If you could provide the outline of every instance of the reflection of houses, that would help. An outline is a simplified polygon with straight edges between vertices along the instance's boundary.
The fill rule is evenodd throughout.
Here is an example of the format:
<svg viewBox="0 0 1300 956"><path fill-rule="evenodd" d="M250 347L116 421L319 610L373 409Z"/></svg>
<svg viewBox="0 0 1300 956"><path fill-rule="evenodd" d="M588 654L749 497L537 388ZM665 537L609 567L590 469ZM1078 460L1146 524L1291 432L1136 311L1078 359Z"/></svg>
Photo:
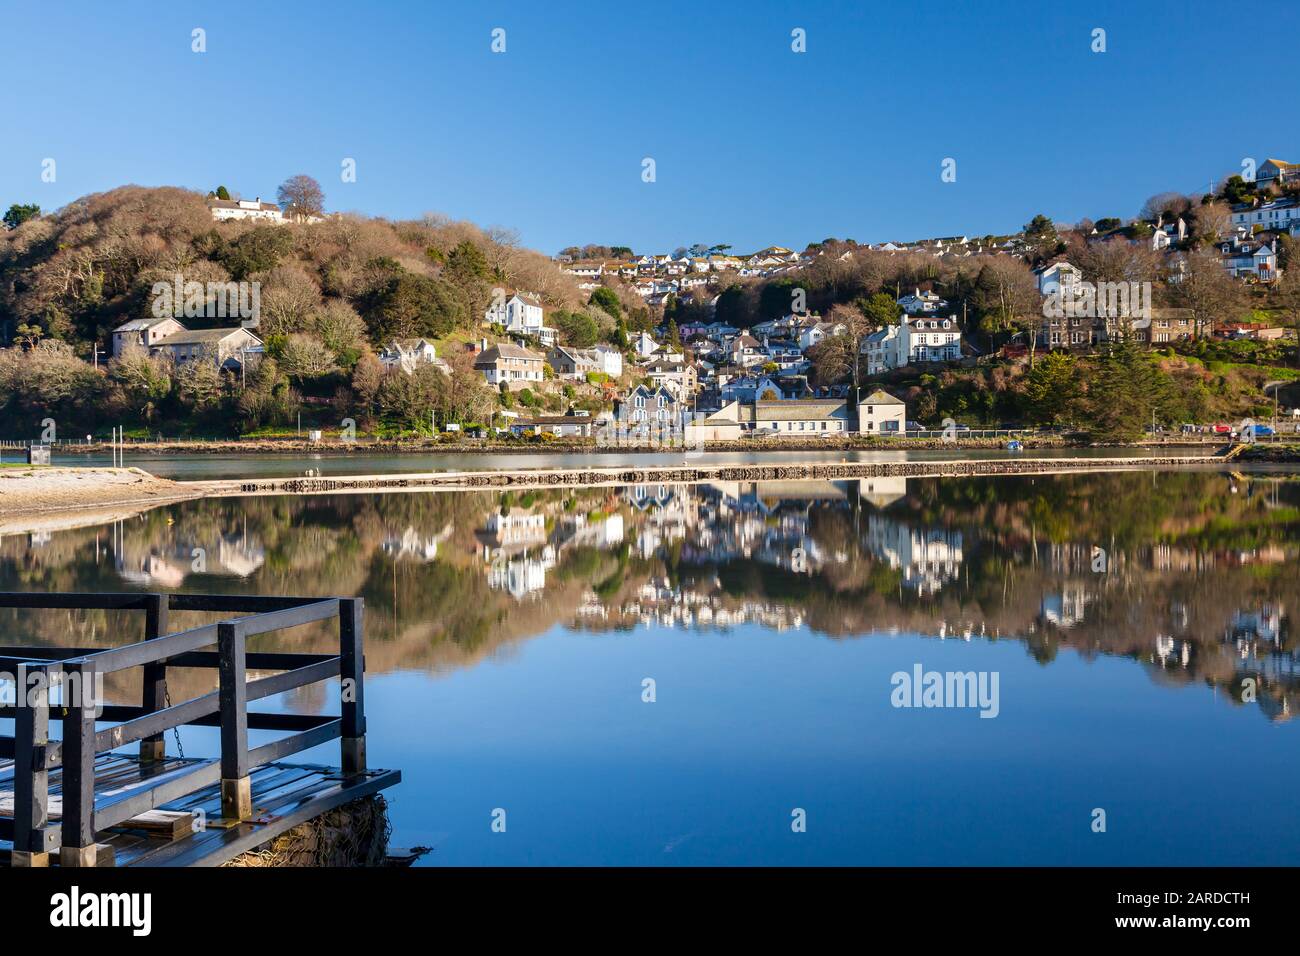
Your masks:
<svg viewBox="0 0 1300 956"><path fill-rule="evenodd" d="M1086 591L1081 585L1063 585L1061 592L1043 595L1040 606L1040 616L1045 623L1061 628L1068 629L1083 622L1090 599Z"/></svg>
<svg viewBox="0 0 1300 956"><path fill-rule="evenodd" d="M508 508L505 512L495 511L488 516L482 529L476 532L477 539L491 550L512 552L544 544L547 538L546 515L542 513L520 508Z"/></svg>
<svg viewBox="0 0 1300 956"><path fill-rule="evenodd" d="M510 508L504 511L493 511L475 535L483 547L483 560L488 566L488 584L492 589L507 591L517 599L539 592L545 588L546 571L555 564L555 550L547 545L546 514L519 508Z"/></svg>
<svg viewBox="0 0 1300 956"><path fill-rule="evenodd" d="M947 583L957 578L963 559L962 535L960 531L946 528L919 529L882 515L868 515L866 541L871 551L894 569L902 572L902 584L920 595L935 594Z"/></svg>
<svg viewBox="0 0 1300 956"><path fill-rule="evenodd" d="M1156 648L1156 658L1162 667L1167 667L1174 665L1188 666L1191 659L1192 650L1190 641L1180 639L1167 635L1157 635L1155 644Z"/></svg>
<svg viewBox="0 0 1300 956"><path fill-rule="evenodd" d="M907 478L903 476L887 476L858 479L858 493L861 500L869 503L878 509L884 509L907 496Z"/></svg>
<svg viewBox="0 0 1300 956"><path fill-rule="evenodd" d="M436 559L440 543L449 537L453 530L450 524L435 534L417 531L414 527L409 526L400 534L390 534L385 537L381 546L384 553L397 560L410 559L421 562L430 562Z"/></svg>
<svg viewBox="0 0 1300 956"><path fill-rule="evenodd" d="M258 536L243 531L221 534L215 542L195 537L178 537L166 546L146 547L135 541L123 541L116 546L114 559L117 572L126 581L144 586L180 587L191 574L205 574L246 578L258 571L266 561L266 551Z"/></svg>
<svg viewBox="0 0 1300 956"><path fill-rule="evenodd" d="M547 571L555 566L554 549L546 546L538 556L524 556L509 558L499 555L493 560L488 573L488 584L491 589L506 591L518 600L537 594L545 588Z"/></svg>

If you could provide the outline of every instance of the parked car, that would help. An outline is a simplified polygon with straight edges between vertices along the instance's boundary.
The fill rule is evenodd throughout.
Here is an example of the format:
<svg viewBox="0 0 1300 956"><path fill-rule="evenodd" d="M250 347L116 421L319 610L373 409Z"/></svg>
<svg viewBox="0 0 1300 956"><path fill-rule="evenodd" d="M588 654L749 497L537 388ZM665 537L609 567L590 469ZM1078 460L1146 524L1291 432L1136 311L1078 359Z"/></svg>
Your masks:
<svg viewBox="0 0 1300 956"><path fill-rule="evenodd" d="M1224 423L1217 423L1212 426L1214 434L1231 434L1235 431L1232 426Z"/></svg>
<svg viewBox="0 0 1300 956"><path fill-rule="evenodd" d="M1254 437L1265 437L1274 435L1275 431L1271 426L1260 424L1253 424L1243 431L1243 435L1247 432L1251 433Z"/></svg>
<svg viewBox="0 0 1300 956"><path fill-rule="evenodd" d="M909 432L917 432L924 431L925 427L920 423L916 421L907 421L905 424L905 430Z"/></svg>

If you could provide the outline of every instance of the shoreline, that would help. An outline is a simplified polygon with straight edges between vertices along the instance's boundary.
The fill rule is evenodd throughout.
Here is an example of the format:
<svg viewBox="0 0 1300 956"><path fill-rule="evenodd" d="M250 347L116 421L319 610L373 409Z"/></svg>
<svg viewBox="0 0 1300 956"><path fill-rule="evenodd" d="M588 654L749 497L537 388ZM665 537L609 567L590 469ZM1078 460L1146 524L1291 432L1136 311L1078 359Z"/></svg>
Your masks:
<svg viewBox="0 0 1300 956"><path fill-rule="evenodd" d="M487 439L322 440L276 439L192 441L129 441L118 448L131 456L324 455L355 457L445 454L531 454L582 453L600 455L676 454L684 451L681 445L644 444L604 445L589 439L559 438L502 441ZM941 438L807 438L779 437L707 442L691 451L740 452L963 450L1002 450L1011 439L1019 440L1025 449L1093 449L1112 448L1163 449L1186 448L1214 449L1232 445L1232 439L1225 435L1199 441L1175 436L1166 441L1100 442L1075 441L1056 436L1018 436L1009 434L996 437L969 437L946 441ZM59 445L53 450L61 456L83 456L110 455L114 447L106 442ZM1259 447L1288 447L1281 443L1267 443Z"/></svg>

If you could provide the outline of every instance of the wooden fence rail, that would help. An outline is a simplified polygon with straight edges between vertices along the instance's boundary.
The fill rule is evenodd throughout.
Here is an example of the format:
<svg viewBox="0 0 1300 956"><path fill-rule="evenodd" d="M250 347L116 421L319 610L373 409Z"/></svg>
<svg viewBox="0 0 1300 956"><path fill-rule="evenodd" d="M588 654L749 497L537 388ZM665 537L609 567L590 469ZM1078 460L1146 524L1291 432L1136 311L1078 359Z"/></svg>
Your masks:
<svg viewBox="0 0 1300 956"><path fill-rule="evenodd" d="M347 775L366 771L364 694L363 603L361 599L164 594L0 593L0 608L144 611L144 639L109 649L0 646L0 670L15 678L15 703L0 707L0 717L14 718L14 735L0 738L0 757L13 760L13 816L0 819L0 838L13 841L13 866L46 865L56 849L62 866L96 866L96 834L220 781L222 817L235 822L252 818L250 774L255 768L339 738L342 770ZM190 760L154 776L124 795L96 795L96 758L138 742L141 766L167 763L165 733L185 725L220 727L220 760ZM340 649L337 654L247 652L247 638L337 618ZM249 703L334 678L340 680L340 715L251 712ZM167 686L168 667L215 668L218 672L218 691L171 703ZM143 671L143 697L140 705L105 705L98 696L101 676L137 668ZM168 627L169 611L199 611L238 616L174 633ZM58 825L51 823L49 780L52 769L62 771ZM250 750L248 730L275 730L288 734ZM62 740L50 740L51 716L62 720ZM247 668L278 673L248 682ZM60 703L50 703L53 687L61 688Z"/></svg>

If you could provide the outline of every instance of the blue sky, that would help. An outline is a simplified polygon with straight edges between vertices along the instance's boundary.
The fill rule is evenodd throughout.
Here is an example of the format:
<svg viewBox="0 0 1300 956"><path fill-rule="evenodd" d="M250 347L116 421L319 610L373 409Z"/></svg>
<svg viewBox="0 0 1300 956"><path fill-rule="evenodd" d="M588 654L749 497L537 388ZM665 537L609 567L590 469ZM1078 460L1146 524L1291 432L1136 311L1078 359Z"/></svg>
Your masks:
<svg viewBox="0 0 1300 956"><path fill-rule="evenodd" d="M330 208L405 219L429 211L517 229L526 244L546 252L584 242L629 245L642 252L724 242L746 252L772 243L795 247L831 236L868 241L1013 231L1039 211L1061 220L1135 215L1146 197L1167 189L1203 193L1210 179L1239 171L1242 157L1300 159L1292 48L1300 30L1300 9L1276 4L1264 17L1221 3L672 3L628 5L389 2L23 2L0 0L0 35L7 36L6 78L0 91L0 205L33 201L50 211L79 196L127 183L215 188L271 199L279 182L300 171L320 179ZM506 53L491 53L491 30L506 29ZM207 53L191 52L191 30L206 30ZM344 158L356 160L357 182L339 181ZM790 51L794 28L806 30L807 53ZM1090 51L1095 27L1106 29L1106 53ZM957 181L941 182L941 162L956 159ZM41 162L57 161L56 182L41 182ZM644 157L656 160L656 182L641 181Z"/></svg>

